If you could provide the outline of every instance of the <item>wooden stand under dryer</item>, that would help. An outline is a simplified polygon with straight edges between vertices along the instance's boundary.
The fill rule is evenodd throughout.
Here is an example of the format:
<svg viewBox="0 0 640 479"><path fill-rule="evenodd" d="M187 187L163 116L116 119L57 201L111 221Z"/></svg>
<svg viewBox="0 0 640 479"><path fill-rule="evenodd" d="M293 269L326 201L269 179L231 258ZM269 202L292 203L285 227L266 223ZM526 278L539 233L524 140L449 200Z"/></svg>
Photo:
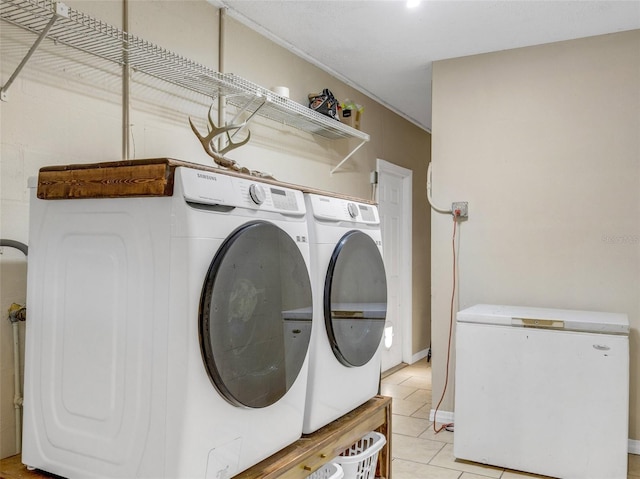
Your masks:
<svg viewBox="0 0 640 479"><path fill-rule="evenodd" d="M378 463L376 477L387 479L391 479L391 397L376 396L361 406L317 431L311 434L303 436L300 440L238 475L233 479L304 479L316 470L356 442L370 431L375 430L385 435L387 442L378 455Z"/></svg>

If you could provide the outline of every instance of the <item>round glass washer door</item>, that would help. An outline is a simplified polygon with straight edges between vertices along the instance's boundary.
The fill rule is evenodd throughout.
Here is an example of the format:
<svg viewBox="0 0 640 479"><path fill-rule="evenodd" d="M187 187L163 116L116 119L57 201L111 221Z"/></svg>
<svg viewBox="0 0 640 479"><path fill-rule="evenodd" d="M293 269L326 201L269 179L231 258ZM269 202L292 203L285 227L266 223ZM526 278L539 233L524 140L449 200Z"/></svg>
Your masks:
<svg viewBox="0 0 640 479"><path fill-rule="evenodd" d="M235 405L256 408L267 407L282 398L294 383L305 361L310 339L312 297L308 270L302 254L293 239L281 229L270 223L257 221L246 224L236 230L226 239L212 260L203 285L199 313L199 329L201 349L206 370L215 387L226 400Z"/></svg>
<svg viewBox="0 0 640 479"><path fill-rule="evenodd" d="M386 276L383 261L378 247L371 237L362 232L353 230L344 235L334 249L329 265L325 282L324 295L324 307L325 325L334 355L344 365L350 367L359 367L369 362L376 353L381 341L386 317L387 303L387 291Z"/></svg>

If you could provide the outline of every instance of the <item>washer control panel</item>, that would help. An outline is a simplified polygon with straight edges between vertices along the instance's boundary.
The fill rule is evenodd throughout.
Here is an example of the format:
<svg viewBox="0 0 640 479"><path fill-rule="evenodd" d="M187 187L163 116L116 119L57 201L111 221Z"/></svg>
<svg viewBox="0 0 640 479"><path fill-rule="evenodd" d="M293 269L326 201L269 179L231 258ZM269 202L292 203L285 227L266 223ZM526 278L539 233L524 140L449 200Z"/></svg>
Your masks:
<svg viewBox="0 0 640 479"><path fill-rule="evenodd" d="M298 196L294 194L295 190L286 189L272 186L269 186L269 189L274 206L279 209L285 210L296 211L298 208Z"/></svg>
<svg viewBox="0 0 640 479"><path fill-rule="evenodd" d="M319 220L330 221L343 221L362 224L379 225L380 222L377 207L374 205L356 202L340 198L311 194L306 195L307 206L312 212L314 217Z"/></svg>
<svg viewBox="0 0 640 479"><path fill-rule="evenodd" d="M304 215L306 211L303 195L301 191L294 189L260 182L250 178L241 178L213 172L181 167L176 169L176 174L180 179L185 200L192 203L208 205L236 207L300 215Z"/></svg>

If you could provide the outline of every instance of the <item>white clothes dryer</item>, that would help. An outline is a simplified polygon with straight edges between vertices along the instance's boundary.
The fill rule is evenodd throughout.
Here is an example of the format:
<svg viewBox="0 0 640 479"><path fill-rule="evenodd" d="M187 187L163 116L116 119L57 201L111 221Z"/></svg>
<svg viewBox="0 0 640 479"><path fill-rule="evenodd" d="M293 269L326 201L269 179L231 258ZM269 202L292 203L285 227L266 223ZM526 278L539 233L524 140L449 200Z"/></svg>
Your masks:
<svg viewBox="0 0 640 479"><path fill-rule="evenodd" d="M205 169L177 167L172 194L164 197L49 200L31 199L27 342L26 347L23 463L67 478L175 478L222 479L231 477L297 440L302 434L311 322L290 312L312 305L305 205L301 191Z"/></svg>
<svg viewBox="0 0 640 479"><path fill-rule="evenodd" d="M377 394L381 372L380 347L386 316L387 290L385 269L383 263L380 224L377 208L373 205L351 201L342 198L310 194L305 194L309 223L313 301L312 315L314 324L311 337L308 386L303 432L311 433L359 406Z"/></svg>

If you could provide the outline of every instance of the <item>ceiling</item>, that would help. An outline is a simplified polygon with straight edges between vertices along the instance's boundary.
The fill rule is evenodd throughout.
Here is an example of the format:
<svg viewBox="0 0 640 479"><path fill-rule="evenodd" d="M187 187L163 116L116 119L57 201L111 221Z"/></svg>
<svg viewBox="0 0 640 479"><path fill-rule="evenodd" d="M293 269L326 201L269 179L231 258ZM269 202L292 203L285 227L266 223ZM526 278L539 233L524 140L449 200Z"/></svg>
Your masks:
<svg viewBox="0 0 640 479"><path fill-rule="evenodd" d="M432 62L439 60L610 33L640 28L640 0L613 1L573 0L497 0L423 0L410 9L405 0L208 0L215 5L227 7L227 14L311 62L364 93L426 130L431 131L431 80Z"/></svg>

